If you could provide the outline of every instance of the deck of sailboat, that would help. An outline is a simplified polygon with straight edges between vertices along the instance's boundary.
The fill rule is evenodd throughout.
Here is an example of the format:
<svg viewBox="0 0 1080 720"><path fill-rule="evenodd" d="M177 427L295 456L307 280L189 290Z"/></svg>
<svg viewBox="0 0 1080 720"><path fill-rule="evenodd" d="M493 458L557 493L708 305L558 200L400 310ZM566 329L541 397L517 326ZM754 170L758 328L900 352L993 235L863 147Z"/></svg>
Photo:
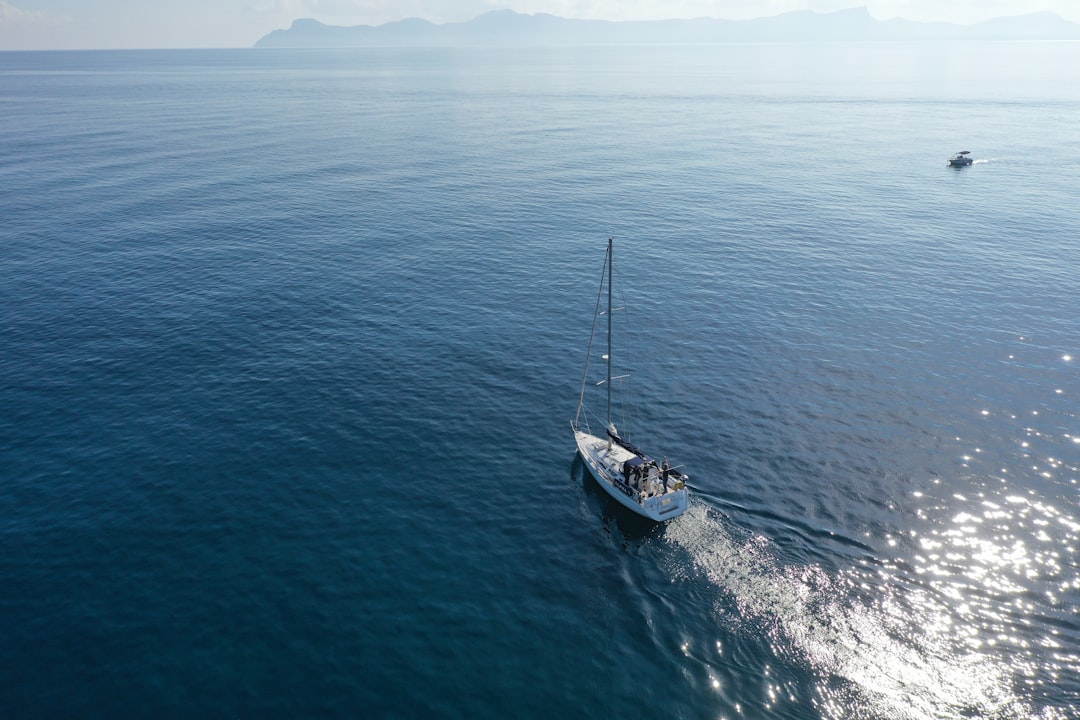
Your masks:
<svg viewBox="0 0 1080 720"><path fill-rule="evenodd" d="M575 436L578 447L586 462L592 468L606 475L603 479L630 496L634 500L640 491L641 500L679 492L675 487L675 483L671 482L666 490L661 479L656 476L650 477L642 482L643 487L637 488L628 485L624 477L622 468L627 461L639 456L619 444L576 429Z"/></svg>

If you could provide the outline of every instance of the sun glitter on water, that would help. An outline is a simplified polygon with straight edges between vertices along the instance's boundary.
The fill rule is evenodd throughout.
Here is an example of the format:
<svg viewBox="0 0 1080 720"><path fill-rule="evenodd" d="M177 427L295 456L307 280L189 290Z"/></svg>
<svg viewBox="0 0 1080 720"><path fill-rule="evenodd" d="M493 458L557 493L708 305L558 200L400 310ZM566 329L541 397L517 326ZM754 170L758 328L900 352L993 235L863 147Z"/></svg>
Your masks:
<svg viewBox="0 0 1080 720"><path fill-rule="evenodd" d="M931 579L923 583L890 565L854 569L849 575L832 577L817 567L780 568L770 560L767 545L756 539L741 544L725 529L723 519L699 504L668 528L666 537L689 553L696 570L720 592L733 598L747 627L766 628L775 652L790 661L807 663L818 676L818 705L824 717L842 719L875 716L910 719L978 716L1014 720L1038 717L1053 720L1067 717L1058 708L1033 708L1016 692L1015 683L1036 678L1039 670L1032 658L1013 660L1012 652L1025 646L1011 627L1020 615L1034 610L1025 600L1024 578L1034 566L1064 570L1052 548L1031 556L1017 543L982 541L975 530L1001 509L987 508L983 518L960 512L951 526L925 541L932 551L916 572ZM1036 503L1020 503L1017 514L1050 519L1069 529L1070 542L1075 545L1078 539L1075 521ZM1061 589L1080 587L1080 581L1074 573ZM1072 670L1062 661L1053 672ZM770 698L770 709L783 698ZM866 587L873 591L868 601Z"/></svg>

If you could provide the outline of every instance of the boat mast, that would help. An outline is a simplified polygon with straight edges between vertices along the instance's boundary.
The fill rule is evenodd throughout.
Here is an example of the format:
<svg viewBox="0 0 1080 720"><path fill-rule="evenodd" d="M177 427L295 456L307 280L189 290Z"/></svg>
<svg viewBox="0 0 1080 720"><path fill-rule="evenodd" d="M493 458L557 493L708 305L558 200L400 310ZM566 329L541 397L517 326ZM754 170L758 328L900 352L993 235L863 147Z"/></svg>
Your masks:
<svg viewBox="0 0 1080 720"><path fill-rule="evenodd" d="M607 403L607 426L612 427L611 413L612 393L612 324L613 250L613 239L609 236L607 249L608 267L608 300L607 323L607 376L606 381Z"/></svg>
<svg viewBox="0 0 1080 720"><path fill-rule="evenodd" d="M581 386L577 411L572 425L576 432L584 408L585 392L588 380L595 337L598 322L602 314L601 309L604 296L605 282L608 276L611 240L609 237L609 248L603 266L594 310L592 326L590 332L588 348ZM609 353L603 359L607 360L610 356L610 310L608 314L609 318ZM610 385L611 372L609 363L607 374L608 378L606 382ZM609 391L608 412L608 421L610 425L610 393ZM609 308L611 302L609 297ZM601 381L598 385L606 381Z"/></svg>

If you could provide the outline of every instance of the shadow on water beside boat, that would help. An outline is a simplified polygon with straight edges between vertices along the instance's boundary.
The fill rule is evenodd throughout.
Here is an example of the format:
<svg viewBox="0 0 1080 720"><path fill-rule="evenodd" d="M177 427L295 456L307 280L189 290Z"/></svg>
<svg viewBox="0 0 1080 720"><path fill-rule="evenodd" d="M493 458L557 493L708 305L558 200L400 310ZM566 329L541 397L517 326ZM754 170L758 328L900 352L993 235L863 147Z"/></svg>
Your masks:
<svg viewBox="0 0 1080 720"><path fill-rule="evenodd" d="M664 524L643 517L626 509L609 495L587 469L580 455L575 452L570 467L570 476L574 483L583 488L586 507L592 513L600 516L607 525L614 522L619 532L628 540L642 540L654 536L663 530Z"/></svg>

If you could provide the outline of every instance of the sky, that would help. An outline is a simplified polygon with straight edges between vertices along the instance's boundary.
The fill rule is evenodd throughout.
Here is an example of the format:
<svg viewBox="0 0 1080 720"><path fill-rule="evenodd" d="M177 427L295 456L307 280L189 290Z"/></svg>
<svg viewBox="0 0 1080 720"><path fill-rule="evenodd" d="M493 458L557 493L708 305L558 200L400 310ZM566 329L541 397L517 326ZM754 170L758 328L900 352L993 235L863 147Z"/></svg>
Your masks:
<svg viewBox="0 0 1080 720"><path fill-rule="evenodd" d="M0 0L0 50L18 50L249 47L273 29L288 28L295 18L314 18L331 25L375 25L414 16L438 23L465 21L490 10L508 8L524 13L544 12L570 18L634 20L705 17L739 19L776 15L793 10L828 12L863 5L879 20L901 17L913 20L970 24L991 18L1043 11L1053 12L1070 21L1080 23L1080 0Z"/></svg>

